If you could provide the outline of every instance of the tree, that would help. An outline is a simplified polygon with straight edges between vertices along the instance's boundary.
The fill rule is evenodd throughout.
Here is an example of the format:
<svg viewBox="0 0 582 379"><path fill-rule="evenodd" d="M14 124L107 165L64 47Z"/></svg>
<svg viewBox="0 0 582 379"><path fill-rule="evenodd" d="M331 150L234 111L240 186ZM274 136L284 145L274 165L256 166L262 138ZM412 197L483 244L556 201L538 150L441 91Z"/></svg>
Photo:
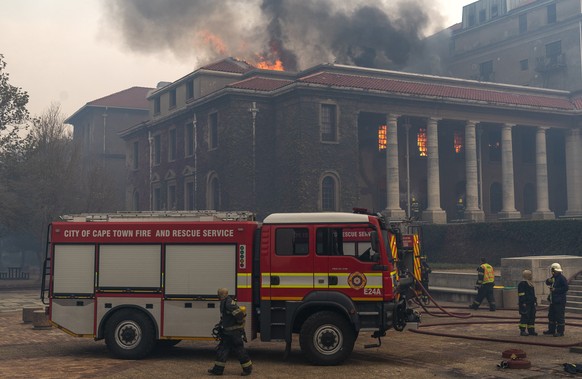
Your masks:
<svg viewBox="0 0 582 379"><path fill-rule="evenodd" d="M6 63L2 54L0 54L0 153L15 153L27 139L23 139L23 129L27 129L25 123L29 117L29 113L26 107L29 97L27 93L20 88L9 84L9 75L6 71Z"/></svg>

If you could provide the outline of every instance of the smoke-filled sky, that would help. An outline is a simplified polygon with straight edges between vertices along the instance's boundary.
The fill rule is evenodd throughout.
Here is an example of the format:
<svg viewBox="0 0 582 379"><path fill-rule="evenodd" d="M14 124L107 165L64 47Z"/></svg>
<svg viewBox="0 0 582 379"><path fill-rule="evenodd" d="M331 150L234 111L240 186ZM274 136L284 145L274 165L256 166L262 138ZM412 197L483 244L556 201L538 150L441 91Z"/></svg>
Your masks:
<svg viewBox="0 0 582 379"><path fill-rule="evenodd" d="M52 102L60 103L63 112L67 117L90 101L133 86L155 87L158 82L176 80L204 64L232 55L255 65L264 60L270 64L282 64L287 70L301 70L317 64L330 62L391 69L408 69L423 59L424 47L422 37L461 21L462 7L474 1L468 0L150 0L14 0L3 3L0 15L0 54L4 55L11 84L21 87L30 94L29 109L33 115L41 114Z"/></svg>

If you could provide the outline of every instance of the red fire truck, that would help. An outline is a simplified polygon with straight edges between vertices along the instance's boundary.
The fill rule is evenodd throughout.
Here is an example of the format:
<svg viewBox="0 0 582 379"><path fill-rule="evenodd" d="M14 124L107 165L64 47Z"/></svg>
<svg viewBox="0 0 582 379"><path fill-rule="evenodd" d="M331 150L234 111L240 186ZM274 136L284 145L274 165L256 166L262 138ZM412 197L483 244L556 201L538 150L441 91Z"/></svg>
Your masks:
<svg viewBox="0 0 582 379"><path fill-rule="evenodd" d="M50 223L41 296L53 325L74 336L103 339L113 356L128 359L138 359L146 356L158 345L173 345L182 340L211 340L213 327L220 320L217 288L226 287L248 313L245 329L249 340L260 337L261 341L286 341L286 355L290 350L293 333L298 333L302 352L313 364L334 365L342 362L350 355L359 332L371 332L372 337L380 339L390 329L403 330L407 323L418 323L418 314L408 307L408 300L416 295L415 282L421 278L417 236L403 237L398 227L386 224L381 216L359 210L354 213L294 213L269 215L260 224L250 212L147 212L64 216L62 221Z"/></svg>

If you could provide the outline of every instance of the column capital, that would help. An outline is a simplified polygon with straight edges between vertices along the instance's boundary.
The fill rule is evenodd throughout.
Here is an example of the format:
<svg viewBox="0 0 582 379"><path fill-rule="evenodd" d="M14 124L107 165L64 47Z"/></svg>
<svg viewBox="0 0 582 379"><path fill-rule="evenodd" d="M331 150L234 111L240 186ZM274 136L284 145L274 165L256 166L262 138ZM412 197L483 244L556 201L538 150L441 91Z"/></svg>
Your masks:
<svg viewBox="0 0 582 379"><path fill-rule="evenodd" d="M427 123L437 123L442 120L442 118L434 117L428 117L427 119Z"/></svg>
<svg viewBox="0 0 582 379"><path fill-rule="evenodd" d="M387 115L387 122L390 123L397 123L398 119L402 116L400 114L396 114L390 113L388 114Z"/></svg>
<svg viewBox="0 0 582 379"><path fill-rule="evenodd" d="M502 123L502 128L508 128L510 129L516 126L518 124L512 123L504 123L503 125Z"/></svg>
<svg viewBox="0 0 582 379"><path fill-rule="evenodd" d="M479 122L480 121L470 120L465 120L466 124L466 126L471 126L476 127Z"/></svg>

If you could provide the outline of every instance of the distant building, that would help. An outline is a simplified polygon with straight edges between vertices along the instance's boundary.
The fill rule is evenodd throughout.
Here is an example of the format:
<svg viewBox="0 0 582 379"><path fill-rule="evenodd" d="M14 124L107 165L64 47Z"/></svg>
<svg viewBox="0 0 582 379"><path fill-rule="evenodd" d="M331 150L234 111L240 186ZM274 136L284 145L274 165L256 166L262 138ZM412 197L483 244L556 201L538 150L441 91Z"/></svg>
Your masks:
<svg viewBox="0 0 582 379"><path fill-rule="evenodd" d="M577 91L582 89L582 40L580 30L582 19L582 3L578 0L480 0L463 7L463 23L451 30L448 75L473 80Z"/></svg>
<svg viewBox="0 0 582 379"><path fill-rule="evenodd" d="M87 193L89 201L87 206L90 211L124 210L125 202L126 175L125 160L125 144L118 134L123 129L148 119L148 102L146 98L148 93L153 88L133 87L89 102L64 121L74 126L73 137L74 141L80 149L84 172L88 177L88 183ZM103 209L103 203L107 203L107 209Z"/></svg>
<svg viewBox="0 0 582 379"><path fill-rule="evenodd" d="M580 129L582 99L569 92L329 64L318 65L298 73L256 69L243 62L230 58L200 68L148 94L150 119L120 133L126 142L128 175L127 210L188 210L192 209L253 210L261 216L278 211L348 211L357 206L385 212L393 220L410 215L413 198L424 221L440 223L456 219L458 199L463 199L465 220L530 218L545 219L561 216L582 216L582 162Z"/></svg>

